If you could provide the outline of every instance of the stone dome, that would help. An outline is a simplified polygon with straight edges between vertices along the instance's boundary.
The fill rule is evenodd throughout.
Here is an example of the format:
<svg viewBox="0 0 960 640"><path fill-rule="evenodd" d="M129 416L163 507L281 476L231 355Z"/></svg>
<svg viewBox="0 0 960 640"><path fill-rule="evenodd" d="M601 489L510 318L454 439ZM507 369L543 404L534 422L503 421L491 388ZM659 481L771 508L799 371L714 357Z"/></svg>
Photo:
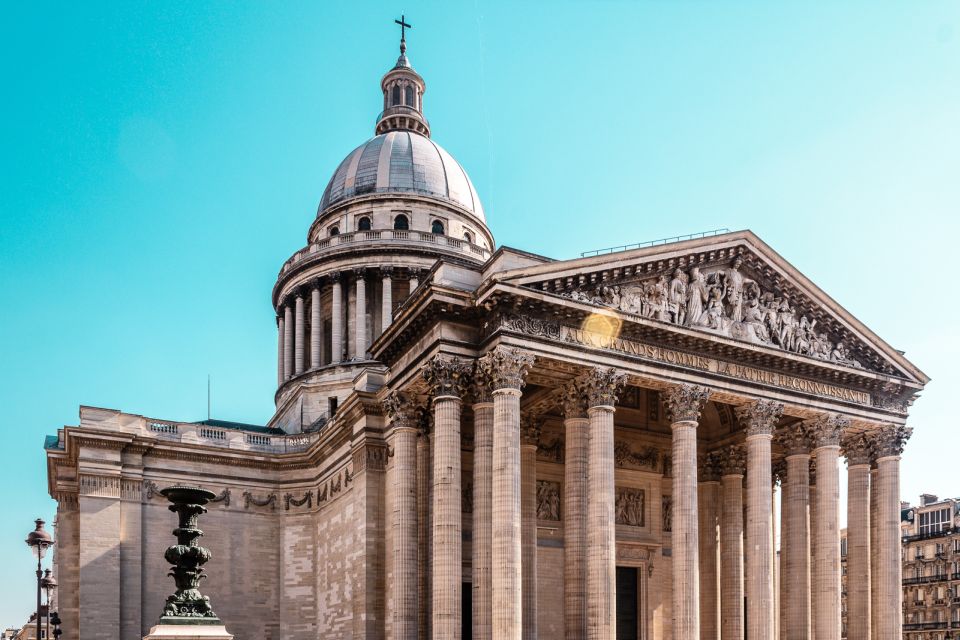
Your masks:
<svg viewBox="0 0 960 640"><path fill-rule="evenodd" d="M383 193L412 194L434 198L451 203L475 216L479 221L485 223L483 209L476 191L463 167L444 149L424 135L409 130L394 130L373 137L348 154L335 171L324 192L318 211L318 216L333 205L364 195Z"/></svg>

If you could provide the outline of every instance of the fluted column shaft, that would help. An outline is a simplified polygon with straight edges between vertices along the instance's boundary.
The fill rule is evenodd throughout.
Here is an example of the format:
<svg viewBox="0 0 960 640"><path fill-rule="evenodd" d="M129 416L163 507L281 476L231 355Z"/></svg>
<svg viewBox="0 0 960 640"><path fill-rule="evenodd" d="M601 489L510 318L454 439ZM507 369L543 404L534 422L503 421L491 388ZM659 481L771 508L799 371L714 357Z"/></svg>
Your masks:
<svg viewBox="0 0 960 640"><path fill-rule="evenodd" d="M902 575L899 497L900 488L899 455L881 457L877 459L877 537L878 553L877 570L878 640L899 640L902 632Z"/></svg>
<svg viewBox="0 0 960 640"><path fill-rule="evenodd" d="M871 640L877 640L879 629L879 620L880 612L878 602L879 593L877 584L879 555L879 546L877 540L879 509L878 502L878 472L876 466L871 466L870 477L870 484L871 488L870 495L870 557L871 569L870 573L871 607Z"/></svg>
<svg viewBox="0 0 960 640"><path fill-rule="evenodd" d="M343 316L343 292L341 280L334 273L331 289L331 363L339 363L343 361L344 347Z"/></svg>
<svg viewBox="0 0 960 640"><path fill-rule="evenodd" d="M392 322L392 279L390 271L382 271L382 289L381 328L381 332L385 332Z"/></svg>
<svg viewBox="0 0 960 640"><path fill-rule="evenodd" d="M278 387L283 384L285 379L284 364L285 323L285 318L282 311L278 311L277 323L278 329L278 354L277 369Z"/></svg>
<svg viewBox="0 0 960 640"><path fill-rule="evenodd" d="M744 640L743 610L744 582L743 569L743 473L725 473L721 480L723 499L721 526L721 640Z"/></svg>
<svg viewBox="0 0 960 640"><path fill-rule="evenodd" d="M522 566L522 640L537 640L537 517L536 478L536 459L537 445L524 439L520 447L521 483L521 544Z"/></svg>
<svg viewBox="0 0 960 640"><path fill-rule="evenodd" d="M721 486L714 478L699 483L698 508L699 520L698 524L699 558L700 636L701 640L720 640L720 550L719 527L721 500Z"/></svg>
<svg viewBox="0 0 960 640"><path fill-rule="evenodd" d="M697 483L696 421L681 421L672 423L672 451L673 499L672 554L673 593L674 640L695 640L700 637L699 622L699 582L698 578L699 560Z"/></svg>
<svg viewBox="0 0 960 640"><path fill-rule="evenodd" d="M311 346L310 355L310 368L315 369L321 366L322 323L321 304L321 293L319 285L313 287L311 294L311 325L310 342Z"/></svg>
<svg viewBox="0 0 960 640"><path fill-rule="evenodd" d="M812 608L817 613L813 616L817 640L839 640L841 628L840 606L841 594L839 517L839 470L838 466L839 446L819 446L815 451L817 462L817 487L816 498L813 508L817 511L816 530L811 534L816 536L816 554L814 558L812 581Z"/></svg>
<svg viewBox="0 0 960 640"><path fill-rule="evenodd" d="M615 491L614 428L614 405L601 405L589 407L588 477L590 484L587 515L587 607L589 640L612 640L615 636L616 622L615 543L615 524L614 495Z"/></svg>
<svg viewBox="0 0 960 640"><path fill-rule="evenodd" d="M295 301L295 340L294 345L295 363L294 367L295 375L301 375L304 371L304 359L305 351L304 347L305 333L305 325L304 300L302 294L297 294Z"/></svg>
<svg viewBox="0 0 960 640"><path fill-rule="evenodd" d="M522 637L522 571L520 485L520 389L502 388L494 391L493 496L492 584L493 598L493 635L495 639L518 640Z"/></svg>
<svg viewBox="0 0 960 640"><path fill-rule="evenodd" d="M472 570L473 574L472 591L472 624L474 640L492 640L492 484L494 403L487 400L473 405L474 419L473 498Z"/></svg>
<svg viewBox="0 0 960 640"><path fill-rule="evenodd" d="M847 618L849 622L847 632L847 640L871 640L870 545L870 462L865 460L861 463L848 464L847 530Z"/></svg>
<svg viewBox="0 0 960 640"><path fill-rule="evenodd" d="M387 489L393 492L391 522L393 538L393 578L388 587L393 593L393 636L398 639L416 638L418 631L418 523L417 496L417 430L411 426L394 429L391 444L393 451L393 484Z"/></svg>
<svg viewBox="0 0 960 640"><path fill-rule="evenodd" d="M432 625L434 637L458 640L461 636L462 556L461 485L461 459L460 455L461 433L461 399L455 396L438 396L433 399L434 423L433 478L433 524Z"/></svg>
<svg viewBox="0 0 960 640"><path fill-rule="evenodd" d="M563 520L564 532L564 614L565 634L566 640L582 640L586 635L586 600L585 559L587 555L586 536L586 514L589 490L587 482L589 421L585 416L579 417L579 411L564 420L565 440Z"/></svg>
<svg viewBox="0 0 960 640"><path fill-rule="evenodd" d="M366 321L367 313L366 284L363 272L358 272L356 276L356 291L355 336L355 348L356 358L360 360L366 359L367 340Z"/></svg>
<svg viewBox="0 0 960 640"><path fill-rule="evenodd" d="M799 453L787 455L787 482L784 486L781 508L784 522L781 533L781 581L783 586L781 598L782 619L781 640L809 640L811 620L810 613L810 558L808 512L810 502L809 469L810 454Z"/></svg>
<svg viewBox="0 0 960 640"><path fill-rule="evenodd" d="M421 429L417 443L417 466L418 550L418 622L419 638L427 639L431 638L432 606L431 590L432 582L432 520L431 516L432 498L432 437L425 429Z"/></svg>
<svg viewBox="0 0 960 640"><path fill-rule="evenodd" d="M288 303L284 307L284 345L283 349L284 357L284 380L290 379L293 375L294 369L294 328L293 311Z"/></svg>

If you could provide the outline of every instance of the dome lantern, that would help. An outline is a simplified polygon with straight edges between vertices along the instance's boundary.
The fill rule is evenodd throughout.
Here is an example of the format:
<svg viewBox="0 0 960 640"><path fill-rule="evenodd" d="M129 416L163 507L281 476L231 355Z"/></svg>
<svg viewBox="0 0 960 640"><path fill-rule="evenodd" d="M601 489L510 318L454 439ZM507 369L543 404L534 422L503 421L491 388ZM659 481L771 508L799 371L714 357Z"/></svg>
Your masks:
<svg viewBox="0 0 960 640"><path fill-rule="evenodd" d="M383 110L378 116L375 131L377 135L392 131L403 130L416 132L426 137L430 137L429 125L422 111L422 100L425 89L425 81L411 66L406 56L405 30L413 27L402 18L395 21L401 28L400 55L394 67L385 74L380 82L383 93Z"/></svg>

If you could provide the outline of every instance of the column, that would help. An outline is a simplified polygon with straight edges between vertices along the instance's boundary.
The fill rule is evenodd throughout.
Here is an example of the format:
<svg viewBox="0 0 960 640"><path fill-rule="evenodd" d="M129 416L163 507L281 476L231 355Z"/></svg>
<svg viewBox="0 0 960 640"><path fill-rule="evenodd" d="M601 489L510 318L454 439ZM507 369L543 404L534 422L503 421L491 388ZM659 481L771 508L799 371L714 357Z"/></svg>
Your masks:
<svg viewBox="0 0 960 640"><path fill-rule="evenodd" d="M431 452L432 430L432 416L421 416L417 445L417 497L418 519L418 599L419 606L418 615L418 624L419 638L426 639L431 638L432 606L431 590L432 582L432 534L431 504L432 500L432 456Z"/></svg>
<svg viewBox="0 0 960 640"><path fill-rule="evenodd" d="M870 540L871 524L870 503L871 499L870 468L871 441L861 434L847 438L843 443L843 452L847 460L848 472L847 523L847 617L848 621L847 640L871 640L871 557Z"/></svg>
<svg viewBox="0 0 960 640"><path fill-rule="evenodd" d="M815 507L817 491L816 482L816 460L815 456L811 455L809 475L810 495L810 500L807 512L808 516L808 532L810 544L810 554L808 580L810 587L811 618L810 635L810 639L814 640L816 631L813 621L814 613L812 609L813 603L813 589L812 584L814 559L817 557L817 541L814 533L817 528L817 512Z"/></svg>
<svg viewBox="0 0 960 640"><path fill-rule="evenodd" d="M311 295L311 341L310 366L313 370L322 366L321 355L322 333L321 294L319 281L313 284Z"/></svg>
<svg viewBox="0 0 960 640"><path fill-rule="evenodd" d="M871 609L871 640L876 640L878 636L880 610L877 599L878 595L877 579L878 573L878 552L877 533L878 503L877 499L878 473L874 460L870 472L870 545L871 567L870 575Z"/></svg>
<svg viewBox="0 0 960 640"><path fill-rule="evenodd" d="M625 381L625 375L613 369L595 367L583 379L583 387L587 397L589 423L588 460L588 476L590 484L587 513L587 639L592 640L613 640L616 631L615 536L615 507L614 409L617 396Z"/></svg>
<svg viewBox="0 0 960 640"><path fill-rule="evenodd" d="M343 294L341 273L334 272L329 275L331 282L331 363L339 363L343 361L344 347L343 316Z"/></svg>
<svg viewBox="0 0 960 640"><path fill-rule="evenodd" d="M902 632L902 577L899 497L900 485L899 460L906 443L912 433L912 429L903 425L889 424L880 428L874 436L874 450L877 469L877 516L876 520L878 553L877 558L877 602L879 610L877 640L899 640Z"/></svg>
<svg viewBox="0 0 960 640"><path fill-rule="evenodd" d="M304 371L304 361L305 349L304 351L305 329L304 300L302 292L298 291L295 300L295 329L294 352L295 363L294 366L295 375L301 375Z"/></svg>
<svg viewBox="0 0 960 640"><path fill-rule="evenodd" d="M533 362L533 357L516 349L498 347L480 359L479 368L491 379L494 411L492 474L492 612L493 638L500 640L519 640L522 636L522 577L520 465L520 397L526 374Z"/></svg>
<svg viewBox="0 0 960 640"><path fill-rule="evenodd" d="M808 511L810 503L810 442L808 432L802 424L786 426L778 435L778 442L786 454L787 480L782 489L781 510L782 518L780 554L781 570L781 640L809 640L811 623L810 606L810 555L808 521Z"/></svg>
<svg viewBox="0 0 960 640"><path fill-rule="evenodd" d="M541 428L540 416L523 416L521 423L521 439L520 454L521 476L521 546L522 568L522 640L537 640L537 508L536 485L536 457Z"/></svg>
<svg viewBox="0 0 960 640"><path fill-rule="evenodd" d="M411 400L394 391L384 402L384 407L391 420L388 443L392 450L392 482L386 487L392 494L391 498L392 513L388 514L392 535L392 580L387 582L388 600L392 600L392 636L399 639L416 638L418 633L418 521L417 498L417 408Z"/></svg>
<svg viewBox="0 0 960 640"><path fill-rule="evenodd" d="M589 421L587 414L586 395L581 386L574 379L562 391L565 439L563 506L564 553L564 624L566 640L581 640L586 637L586 592L585 559L587 555L586 536L586 514L589 491L587 480Z"/></svg>
<svg viewBox="0 0 960 640"><path fill-rule="evenodd" d="M419 286L419 269L409 269L409 293L413 293L415 289Z"/></svg>
<svg viewBox="0 0 960 640"><path fill-rule="evenodd" d="M699 607L699 554L697 480L697 428L701 410L709 395L709 389L692 385L678 385L670 388L665 395L667 410L671 420L672 442L672 485L673 517L671 541L672 556L673 600L673 630L675 640L697 640L700 636Z"/></svg>
<svg viewBox="0 0 960 640"><path fill-rule="evenodd" d="M747 637L751 639L772 639L775 633L774 612L774 573L772 563L772 515L770 507L772 495L771 452L772 435L783 409L782 404L767 400L758 400L750 404L738 407L736 413L746 432L747 462L747 513L745 561L749 568L746 579Z"/></svg>
<svg viewBox="0 0 960 640"><path fill-rule="evenodd" d="M285 379L284 370L284 355L285 319L282 310L278 310L277 320L278 334L278 360L277 367L278 387L283 384Z"/></svg>
<svg viewBox="0 0 960 640"><path fill-rule="evenodd" d="M720 527L721 565L721 640L744 640L743 610L744 590L743 561L743 480L745 469L745 452L741 445L726 447L721 453L721 486L723 506Z"/></svg>
<svg viewBox="0 0 960 640"><path fill-rule="evenodd" d="M382 298L381 321L381 333L385 332L392 322L392 267L381 267L380 272L382 280Z"/></svg>
<svg viewBox="0 0 960 640"><path fill-rule="evenodd" d="M821 416L806 422L815 445L814 452L817 462L817 489L812 508L816 511L816 528L810 532L816 539L816 552L813 559L811 582L811 603L815 633L818 640L839 640L841 632L841 581L839 515L839 443L842 430L850 422L841 416L831 414Z"/></svg>
<svg viewBox="0 0 960 640"><path fill-rule="evenodd" d="M424 366L423 374L432 395L434 426L433 456L432 589L432 630L435 638L461 639L462 542L461 499L461 397L470 372L470 366L462 360L438 355Z"/></svg>
<svg viewBox="0 0 960 640"><path fill-rule="evenodd" d="M356 302L355 325L355 353L358 360L366 360L367 340L366 321L367 313L365 271L363 268L354 270L356 282Z"/></svg>
<svg viewBox="0 0 960 640"><path fill-rule="evenodd" d="M783 524L783 512L781 508L779 522L777 518L776 499L776 491L779 484L782 497L787 484L787 464L785 459L781 458L772 461L772 487L771 516L773 525L771 533L771 545L772 555L771 560L774 571L775 631L775 639L780 640L782 637L783 619L782 600L783 574L778 557L777 549L778 531L782 536Z"/></svg>
<svg viewBox="0 0 960 640"><path fill-rule="evenodd" d="M284 304L284 379L287 380L293 376L294 366L294 347L293 343L294 335L294 325L292 309L289 304Z"/></svg>
<svg viewBox="0 0 960 640"><path fill-rule="evenodd" d="M473 488L472 575L472 624L474 640L492 640L492 489L494 408L490 378L478 367L475 372L472 386L474 401L473 407L474 423Z"/></svg>
<svg viewBox="0 0 960 640"><path fill-rule="evenodd" d="M712 452L706 455L701 463L698 478L698 512L699 516L698 527L699 550L700 638L704 640L720 640L720 540L719 536L720 524L721 493L720 474L720 453Z"/></svg>

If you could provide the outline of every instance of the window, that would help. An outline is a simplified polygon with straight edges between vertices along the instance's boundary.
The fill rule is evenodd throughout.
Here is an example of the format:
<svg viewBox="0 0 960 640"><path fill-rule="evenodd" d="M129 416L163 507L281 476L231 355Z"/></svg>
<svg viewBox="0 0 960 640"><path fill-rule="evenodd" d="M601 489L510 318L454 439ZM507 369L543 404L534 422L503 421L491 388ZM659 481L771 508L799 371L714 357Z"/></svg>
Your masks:
<svg viewBox="0 0 960 640"><path fill-rule="evenodd" d="M365 216L359 219L357 225L357 231L369 231L371 228L371 221L369 217Z"/></svg>
<svg viewBox="0 0 960 640"><path fill-rule="evenodd" d="M402 214L398 214L394 219L394 224L393 228L396 230L409 230L409 221L406 215Z"/></svg>
<svg viewBox="0 0 960 640"><path fill-rule="evenodd" d="M938 532L949 528L950 520L950 507L920 513L920 535Z"/></svg>
<svg viewBox="0 0 960 640"><path fill-rule="evenodd" d="M432 224L431 231L434 234L443 235L445 232L444 226L442 222L438 220L434 220Z"/></svg>
<svg viewBox="0 0 960 640"><path fill-rule="evenodd" d="M405 104L408 106L415 107L414 100L414 90L412 86L408 85L405 90Z"/></svg>
<svg viewBox="0 0 960 640"><path fill-rule="evenodd" d="M336 226L332 226L329 231L329 236L334 236L339 235L340 232L338 227Z"/></svg>
<svg viewBox="0 0 960 640"><path fill-rule="evenodd" d="M392 92L392 106L400 105L401 101L401 91L399 85L394 85Z"/></svg>
<svg viewBox="0 0 960 640"><path fill-rule="evenodd" d="M470 232L465 231L463 235L463 239L467 242L473 244L474 240L473 241L473 237Z"/></svg>
<svg viewBox="0 0 960 640"><path fill-rule="evenodd" d="M333 417L336 413L338 405L338 399L335 397L328 397L328 411L329 417Z"/></svg>

